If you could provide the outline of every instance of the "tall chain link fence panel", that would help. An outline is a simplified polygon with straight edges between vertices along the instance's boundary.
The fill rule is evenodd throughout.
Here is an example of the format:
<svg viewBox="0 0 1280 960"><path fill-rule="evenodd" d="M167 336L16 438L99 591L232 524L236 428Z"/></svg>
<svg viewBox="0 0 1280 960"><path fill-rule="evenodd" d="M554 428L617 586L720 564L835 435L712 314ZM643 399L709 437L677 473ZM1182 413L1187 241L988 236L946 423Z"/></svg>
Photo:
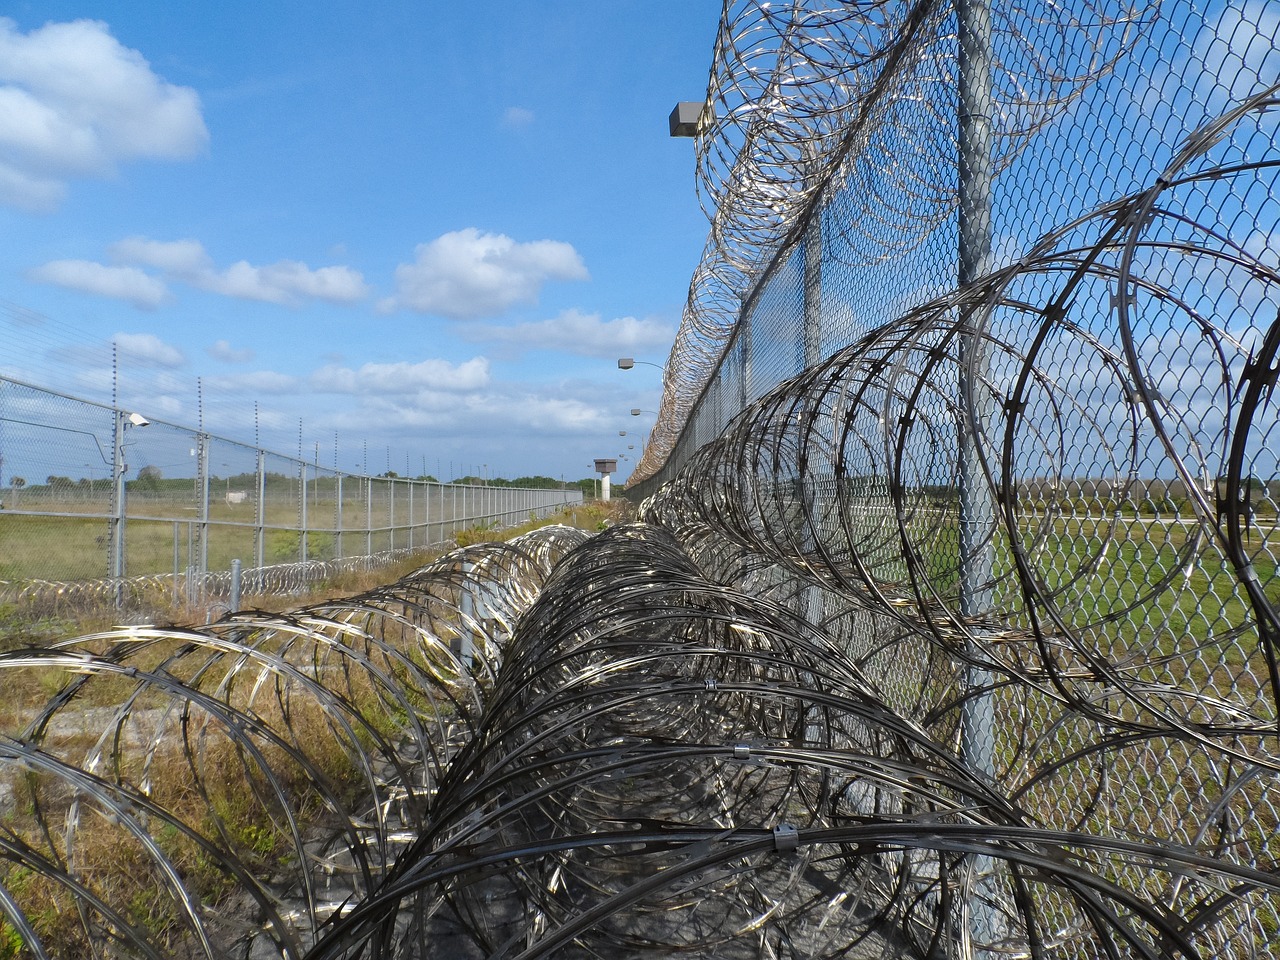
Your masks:
<svg viewBox="0 0 1280 960"><path fill-rule="evenodd" d="M713 227L667 367L661 414L628 488L645 518L714 543L727 581L779 598L841 639L888 704L955 748L972 772L995 778L1030 823L1197 856L1268 873L1279 860L1280 579L1277 575L1280 426L1273 392L1280 377L1280 6L1255 0L1030 3L727 2L697 141L699 187ZM1276 955L1280 910L1272 898L1224 895L1214 930L1199 943L1226 956ZM1198 913L1186 889L1130 864L1106 877L1186 918ZM975 942L997 952L1022 948L999 937L1000 900L1018 894L991 871L979 884ZM1036 903L1045 931L1058 929L1053 896Z"/></svg>

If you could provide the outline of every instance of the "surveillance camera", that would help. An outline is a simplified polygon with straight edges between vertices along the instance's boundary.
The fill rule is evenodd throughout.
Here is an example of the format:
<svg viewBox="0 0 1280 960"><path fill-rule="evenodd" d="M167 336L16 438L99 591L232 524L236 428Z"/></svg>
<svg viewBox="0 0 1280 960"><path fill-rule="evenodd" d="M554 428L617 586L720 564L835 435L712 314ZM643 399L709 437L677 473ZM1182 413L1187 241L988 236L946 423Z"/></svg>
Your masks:
<svg viewBox="0 0 1280 960"><path fill-rule="evenodd" d="M127 414L127 419L130 424L137 427L145 427L151 422L141 415L135 412Z"/></svg>

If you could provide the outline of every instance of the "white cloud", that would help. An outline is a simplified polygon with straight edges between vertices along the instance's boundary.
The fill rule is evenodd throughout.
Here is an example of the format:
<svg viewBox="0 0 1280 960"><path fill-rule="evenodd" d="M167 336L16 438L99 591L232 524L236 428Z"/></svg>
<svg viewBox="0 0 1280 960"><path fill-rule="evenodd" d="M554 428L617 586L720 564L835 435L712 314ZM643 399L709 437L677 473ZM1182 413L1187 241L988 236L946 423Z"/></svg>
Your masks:
<svg viewBox="0 0 1280 960"><path fill-rule="evenodd" d="M197 154L209 140L197 94L190 88L172 85L155 74L141 54L118 43L105 23L87 20L49 24L23 35L11 19L0 18L0 202L34 211L52 210L63 197L68 178L110 176L121 162L135 158L180 159Z"/></svg>
<svg viewBox="0 0 1280 960"><path fill-rule="evenodd" d="M240 349L233 348L229 341L221 338L205 350L213 358L225 362L238 364L252 361L255 355L254 351L248 348Z"/></svg>
<svg viewBox="0 0 1280 960"><path fill-rule="evenodd" d="M332 303L347 304L364 299L369 291L360 273L344 266L329 266L312 270L303 262L285 260L259 268L244 261L238 261L222 272L206 272L190 281L206 290L235 298L293 305L303 299L323 300Z"/></svg>
<svg viewBox="0 0 1280 960"><path fill-rule="evenodd" d="M1188 133L1225 112L1228 108L1271 85L1280 73L1280 12L1272 0L1235 0L1218 6L1214 13L1207 13L1189 46L1180 45L1173 59L1157 61L1133 94L1142 117L1156 130L1164 130L1169 124ZM1274 114L1254 116L1257 123L1275 124Z"/></svg>
<svg viewBox="0 0 1280 960"><path fill-rule="evenodd" d="M1215 93L1224 93L1227 100L1238 101L1274 82L1280 67L1280 14L1273 0L1246 0L1242 3L1228 4L1216 19L1206 18L1205 25L1196 36L1193 56L1201 61L1199 85L1205 87L1212 83Z"/></svg>
<svg viewBox="0 0 1280 960"><path fill-rule="evenodd" d="M666 353L670 348L676 333L675 327L657 320L625 317L603 322L598 314L586 314L570 309L556 317L542 321L511 326L477 325L465 328L460 332L470 339L499 342L525 348L573 353L584 356L608 358L632 354L638 355Z"/></svg>
<svg viewBox="0 0 1280 960"><path fill-rule="evenodd" d="M294 306L303 300L320 300L341 304L353 303L368 297L369 290L360 273L345 266L329 266L313 269L300 261L286 260L258 267L242 260L221 271L216 269L211 258L198 240L157 241L142 237L130 237L109 246L108 253L118 266L107 266L87 261L60 261L35 269L33 278L94 293L126 299L138 306L152 307L161 301L156 297L167 289L162 280L143 271L144 267L159 271L165 278L225 296ZM130 297L118 291L139 291ZM74 270L58 264L75 264Z"/></svg>
<svg viewBox="0 0 1280 960"><path fill-rule="evenodd" d="M199 241L192 239L173 241L157 241L142 237L130 237L112 244L108 249L109 256L117 262L148 266L184 279L196 278L213 271L213 262Z"/></svg>
<svg viewBox="0 0 1280 960"><path fill-rule="evenodd" d="M550 280L586 280L589 276L581 258L570 244L551 240L517 242L502 234L482 233L473 227L442 235L439 239L417 246L415 262L396 267L397 295L384 306L401 307L460 320L497 316L519 303L534 303L544 283Z"/></svg>
<svg viewBox="0 0 1280 960"><path fill-rule="evenodd" d="M30 271L28 275L31 280L95 295L124 300L141 309L153 309L168 299L168 288L162 281L133 266L106 266L92 261L76 260L61 260L47 263Z"/></svg>
<svg viewBox="0 0 1280 960"><path fill-rule="evenodd" d="M406 397L378 395L361 398L359 410L350 410L336 417L336 424L346 431L368 430L368 423L377 423L381 429L404 429L450 436L484 436L503 447L518 438L522 441L540 438L597 437L612 430L616 421L615 412L604 410L595 398L596 389L576 397L574 387L565 384L531 385L498 383L465 395L425 391Z"/></svg>
<svg viewBox="0 0 1280 960"><path fill-rule="evenodd" d="M206 378L204 382L207 388L236 396L271 394L284 395L295 393L300 390L302 383L297 377L269 370L262 370L227 376Z"/></svg>
<svg viewBox="0 0 1280 960"><path fill-rule="evenodd" d="M533 111L517 106L507 107L503 115L502 126L512 129L521 129L529 126L535 121L535 115Z"/></svg>
<svg viewBox="0 0 1280 960"><path fill-rule="evenodd" d="M140 365L173 369L185 365L185 357L179 349L163 342L155 335L146 333L140 334L118 333L112 338L121 357Z"/></svg>
<svg viewBox="0 0 1280 960"><path fill-rule="evenodd" d="M385 364L369 363L355 369L333 365L322 368L311 375L311 384L317 391L348 394L399 395L438 391L466 392L483 388L489 383L489 363L485 357L477 357L455 366L444 360L430 359L415 363L402 362Z"/></svg>

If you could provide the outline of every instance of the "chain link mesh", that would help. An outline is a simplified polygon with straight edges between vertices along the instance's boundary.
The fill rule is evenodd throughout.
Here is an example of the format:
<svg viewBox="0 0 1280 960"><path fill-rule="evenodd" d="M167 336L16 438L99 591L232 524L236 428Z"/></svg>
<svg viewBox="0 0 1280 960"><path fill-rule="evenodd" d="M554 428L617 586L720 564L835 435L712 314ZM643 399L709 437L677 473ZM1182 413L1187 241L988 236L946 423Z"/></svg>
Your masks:
<svg viewBox="0 0 1280 960"><path fill-rule="evenodd" d="M0 602L45 609L107 601L152 604L225 596L234 559L242 561L247 587L305 583L360 558L389 558L452 539L460 530L481 525L511 526L582 501L581 491L444 484L403 478L356 476L178 425L155 421L133 424L127 412L0 377Z"/></svg>
<svg viewBox="0 0 1280 960"><path fill-rule="evenodd" d="M841 639L886 700L996 779L1032 821L1096 838L1195 852L1223 863L1270 870L1276 864L1280 594L1277 572L1280 427L1273 391L1280 374L1280 204L1276 82L1280 77L1280 10L1259 1L992 4L990 34L972 39L974 3L806 3L727 2L697 147L700 191L713 226L667 368L662 413L629 486L648 519L776 565L770 590ZM1276 903L1263 897L1223 903L1224 919L1204 942L1232 957L1266 953L1280 929ZM1099 868L1117 884L1189 916L1188 891L1134 864ZM1052 930L1057 895L1046 889L1036 908ZM751 564L728 561L729 583Z"/></svg>

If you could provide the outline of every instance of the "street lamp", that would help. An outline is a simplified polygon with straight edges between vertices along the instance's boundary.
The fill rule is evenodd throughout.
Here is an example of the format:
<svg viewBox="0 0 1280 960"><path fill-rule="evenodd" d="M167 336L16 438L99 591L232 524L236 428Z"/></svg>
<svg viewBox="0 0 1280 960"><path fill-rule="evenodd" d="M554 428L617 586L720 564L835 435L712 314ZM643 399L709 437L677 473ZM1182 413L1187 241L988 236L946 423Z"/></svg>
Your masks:
<svg viewBox="0 0 1280 960"><path fill-rule="evenodd" d="M650 410L644 410L640 408L632 408L629 413L633 416L639 416L642 414L649 414L659 416L658 412Z"/></svg>
<svg viewBox="0 0 1280 960"><path fill-rule="evenodd" d="M650 362L627 357L617 359L618 369L628 370L632 369L634 365L639 364L651 366L661 370L664 368L661 365Z"/></svg>

